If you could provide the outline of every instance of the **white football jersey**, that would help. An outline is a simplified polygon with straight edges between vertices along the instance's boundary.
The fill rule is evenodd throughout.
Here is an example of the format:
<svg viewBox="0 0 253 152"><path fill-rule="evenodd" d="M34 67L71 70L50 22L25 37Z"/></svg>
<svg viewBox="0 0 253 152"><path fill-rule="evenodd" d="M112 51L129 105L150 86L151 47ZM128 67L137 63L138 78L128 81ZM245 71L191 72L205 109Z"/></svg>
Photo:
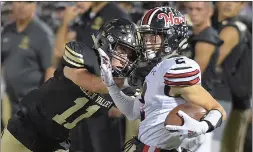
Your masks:
<svg viewBox="0 0 253 152"><path fill-rule="evenodd" d="M145 80L147 85L147 87L144 98L144 103L143 107L144 115L144 120L140 123L139 132L138 136L140 141L147 145L163 149L171 149L178 148L182 142L183 139L181 139L177 136L172 136L168 130L164 127L164 122L167 116L171 110L180 104L185 103L185 100L180 97L171 97L166 95L171 85L172 86L187 86L201 83L201 74L199 65L195 61L183 56L178 56L164 60L154 67L151 72L147 75Z"/></svg>

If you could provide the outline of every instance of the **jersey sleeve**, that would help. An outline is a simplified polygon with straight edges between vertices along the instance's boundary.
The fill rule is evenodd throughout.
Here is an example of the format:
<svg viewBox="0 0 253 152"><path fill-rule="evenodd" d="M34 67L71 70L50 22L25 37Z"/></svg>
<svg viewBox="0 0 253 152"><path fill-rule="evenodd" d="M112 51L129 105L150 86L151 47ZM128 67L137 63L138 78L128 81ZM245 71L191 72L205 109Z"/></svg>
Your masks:
<svg viewBox="0 0 253 152"><path fill-rule="evenodd" d="M71 41L73 42L70 42L65 45L65 49L63 57L64 64L67 66L74 68L86 68L89 72L93 74L100 75L100 62L98 53L93 49L88 47L84 44L79 42Z"/></svg>
<svg viewBox="0 0 253 152"><path fill-rule="evenodd" d="M63 58L63 61L64 59L66 65L70 67L77 68L84 68L85 66L84 58L83 53L79 50L77 50L78 43L74 43L70 42L66 44L65 47Z"/></svg>
<svg viewBox="0 0 253 152"><path fill-rule="evenodd" d="M194 61L190 59L186 58L179 58L181 62L177 62L177 60L174 60L175 64L173 64L169 69L168 67L165 71L164 78L164 84L168 86L189 86L197 84L201 84L201 73L199 65Z"/></svg>

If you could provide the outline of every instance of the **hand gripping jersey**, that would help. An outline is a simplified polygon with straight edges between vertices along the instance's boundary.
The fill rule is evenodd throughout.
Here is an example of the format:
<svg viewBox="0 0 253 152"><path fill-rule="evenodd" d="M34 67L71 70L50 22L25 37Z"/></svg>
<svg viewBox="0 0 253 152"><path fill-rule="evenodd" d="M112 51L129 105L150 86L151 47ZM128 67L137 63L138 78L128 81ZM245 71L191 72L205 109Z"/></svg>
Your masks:
<svg viewBox="0 0 253 152"><path fill-rule="evenodd" d="M69 135L69 131L77 125L81 121L86 118L97 115L101 112L107 112L112 106L114 102L106 100L102 95L96 93L92 93L87 90L81 88L65 77L63 73L63 65L56 70L53 77L46 82L38 89L32 91L22 99L20 106L21 110L10 120L7 128L15 138L32 151L52 151L57 149L56 145L51 144L54 142L59 143L65 141ZM99 73L99 65L98 58L100 57L95 54L95 50L90 49L84 45L82 47L83 52L72 51L72 47L66 47L63 64L75 68L85 67L90 73L97 74Z"/></svg>
<svg viewBox="0 0 253 152"><path fill-rule="evenodd" d="M147 145L152 146L163 149L171 149L179 147L182 141L179 137L175 136L173 137L169 132L164 126L164 122L166 117L171 110L180 104L186 103L184 99L180 97L172 97L168 95L170 87L177 86L189 86L197 84L201 84L201 73L198 64L194 61L186 57L182 56L177 56L164 60L157 65L152 70L146 77L146 81L147 89L144 96L144 103L143 107L144 114L144 118L140 125L139 130L139 138L143 143Z"/></svg>

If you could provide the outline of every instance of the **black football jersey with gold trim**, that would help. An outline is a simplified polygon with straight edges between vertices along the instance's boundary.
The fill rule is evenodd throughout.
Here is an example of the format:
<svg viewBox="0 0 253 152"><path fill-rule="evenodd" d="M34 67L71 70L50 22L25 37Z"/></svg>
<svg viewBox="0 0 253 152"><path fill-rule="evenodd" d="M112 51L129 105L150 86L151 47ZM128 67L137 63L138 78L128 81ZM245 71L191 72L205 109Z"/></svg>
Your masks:
<svg viewBox="0 0 253 152"><path fill-rule="evenodd" d="M81 120L95 116L101 113L107 113L109 109L113 106L113 102L106 99L101 95L96 93L92 93L87 90L83 89L76 85L70 80L62 76L54 77L50 79L46 82L38 89L31 91L21 102L20 106L22 110L30 121L41 131L45 133L53 139L58 138L67 138L69 130L75 127Z"/></svg>
<svg viewBox="0 0 253 152"><path fill-rule="evenodd" d="M96 93L92 93L87 90L83 89L76 85L70 80L64 76L63 71L64 66L69 66L75 68L86 68L90 73L98 75L100 74L99 62L99 54L96 54L96 50L89 48L84 44L77 42L70 42L66 44L65 51L64 55L62 59L62 63L57 69L54 74L54 77L45 82L40 88L32 91L25 97L22 100L20 105L21 109L25 114L27 119L35 125L38 129L54 139L57 138L63 139L68 137L69 130L75 127L81 120L104 113L107 113L109 109L113 106L113 101L107 99L102 95Z"/></svg>

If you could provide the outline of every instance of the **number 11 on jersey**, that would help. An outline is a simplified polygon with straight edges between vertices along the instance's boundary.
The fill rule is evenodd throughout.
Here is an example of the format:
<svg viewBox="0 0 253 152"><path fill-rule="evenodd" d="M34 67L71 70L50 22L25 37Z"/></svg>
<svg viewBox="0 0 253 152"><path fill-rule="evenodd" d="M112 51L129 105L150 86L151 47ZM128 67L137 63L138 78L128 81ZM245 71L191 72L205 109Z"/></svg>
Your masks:
<svg viewBox="0 0 253 152"><path fill-rule="evenodd" d="M71 123L66 121L66 119L72 115L74 113L79 110L88 103L89 99L85 98L87 97L81 97L83 98L78 98L74 101L75 103L76 104L65 111L61 114L56 114L52 119L59 124L64 126L65 128L70 129L74 128L78 122L85 118L89 118L92 115L97 111L99 110L100 106L96 105L89 106L86 110L84 114L83 114L78 117L72 122Z"/></svg>

